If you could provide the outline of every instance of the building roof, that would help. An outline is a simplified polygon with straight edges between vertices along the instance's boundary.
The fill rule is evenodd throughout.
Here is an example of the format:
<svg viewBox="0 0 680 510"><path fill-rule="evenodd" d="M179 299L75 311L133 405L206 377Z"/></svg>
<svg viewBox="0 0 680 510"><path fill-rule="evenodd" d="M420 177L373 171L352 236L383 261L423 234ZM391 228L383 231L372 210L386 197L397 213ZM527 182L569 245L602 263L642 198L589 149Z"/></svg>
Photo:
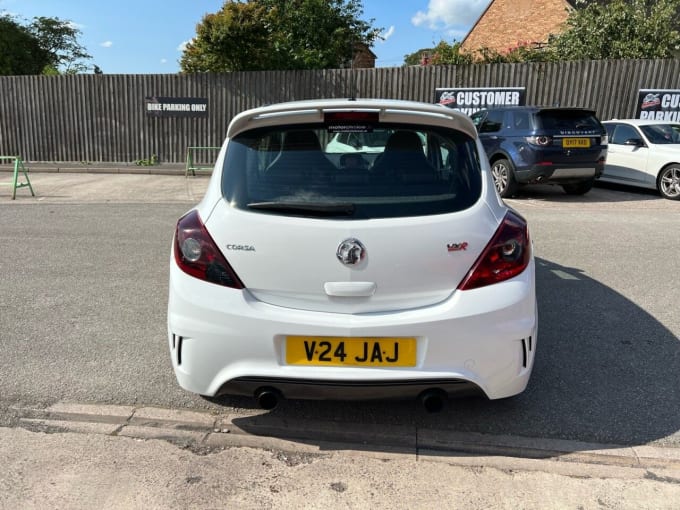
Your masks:
<svg viewBox="0 0 680 510"><path fill-rule="evenodd" d="M568 19L569 11L575 8L575 2L568 0L491 0L461 43L461 47L464 51L473 52L482 48L487 48L504 54L519 46L524 46L545 43L550 35L559 32L561 25Z"/></svg>

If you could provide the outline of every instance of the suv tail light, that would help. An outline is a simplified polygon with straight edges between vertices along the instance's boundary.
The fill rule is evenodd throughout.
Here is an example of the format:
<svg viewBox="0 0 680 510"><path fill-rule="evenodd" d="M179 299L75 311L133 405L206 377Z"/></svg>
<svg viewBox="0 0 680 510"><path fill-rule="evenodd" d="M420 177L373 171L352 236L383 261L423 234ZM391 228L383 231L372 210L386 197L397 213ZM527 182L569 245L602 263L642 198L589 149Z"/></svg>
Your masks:
<svg viewBox="0 0 680 510"><path fill-rule="evenodd" d="M553 144L553 138L549 136L529 136L525 137L526 141L530 144L535 145L542 147L549 146Z"/></svg>
<svg viewBox="0 0 680 510"><path fill-rule="evenodd" d="M504 218L491 240L458 287L459 290L469 290L501 282L516 276L525 270L529 263L531 254L531 249L527 224L525 220L516 213L509 211Z"/></svg>
<svg viewBox="0 0 680 510"><path fill-rule="evenodd" d="M174 245L174 252L175 260L180 269L190 275L205 281L241 290L244 286L214 242L204 225L197 211L193 209L178 221L175 234Z"/></svg>

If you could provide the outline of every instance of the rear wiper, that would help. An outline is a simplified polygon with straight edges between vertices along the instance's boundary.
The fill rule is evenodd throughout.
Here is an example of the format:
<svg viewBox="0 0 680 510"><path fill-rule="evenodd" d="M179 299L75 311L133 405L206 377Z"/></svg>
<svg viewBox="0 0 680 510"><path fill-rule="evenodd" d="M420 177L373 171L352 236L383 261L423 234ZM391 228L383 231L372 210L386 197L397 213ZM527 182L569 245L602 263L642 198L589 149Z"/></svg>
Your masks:
<svg viewBox="0 0 680 510"><path fill-rule="evenodd" d="M320 216L338 216L342 215L349 216L353 214L355 210L354 204L347 202L328 202L324 203L306 202L284 201L267 201L263 202L255 202L247 204L247 207L252 209L276 211L293 213L312 214Z"/></svg>

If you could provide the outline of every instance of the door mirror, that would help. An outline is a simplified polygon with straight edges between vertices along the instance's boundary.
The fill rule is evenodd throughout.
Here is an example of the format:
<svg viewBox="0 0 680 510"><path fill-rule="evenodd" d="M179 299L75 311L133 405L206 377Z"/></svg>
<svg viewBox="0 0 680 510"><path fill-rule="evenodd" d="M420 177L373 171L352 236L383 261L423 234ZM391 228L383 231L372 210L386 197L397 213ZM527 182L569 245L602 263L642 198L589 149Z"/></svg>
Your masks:
<svg viewBox="0 0 680 510"><path fill-rule="evenodd" d="M641 147L645 145L642 139L638 138L629 138L631 139L627 139L624 143L624 145L629 146Z"/></svg>

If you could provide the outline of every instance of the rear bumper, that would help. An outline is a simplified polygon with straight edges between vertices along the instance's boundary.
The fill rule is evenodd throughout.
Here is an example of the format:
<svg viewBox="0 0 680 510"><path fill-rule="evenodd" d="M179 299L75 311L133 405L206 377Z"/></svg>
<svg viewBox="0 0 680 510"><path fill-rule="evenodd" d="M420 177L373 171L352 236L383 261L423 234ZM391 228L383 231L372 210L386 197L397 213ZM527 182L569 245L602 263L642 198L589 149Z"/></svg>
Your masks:
<svg viewBox="0 0 680 510"><path fill-rule="evenodd" d="M580 164L533 165L526 168L515 170L515 178L518 183L526 184L545 183L561 183L565 184L581 182L598 178L603 173L604 167L604 163L594 165Z"/></svg>
<svg viewBox="0 0 680 510"><path fill-rule="evenodd" d="M305 399L362 400L415 399L426 391L433 389L441 390L450 396L460 397L465 396L484 395L480 388L471 382L459 379L388 380L379 381L365 380L339 381L335 380L314 380L259 377L240 377L227 382L218 391L216 395L224 394L250 396L255 395L261 388L274 388L287 398L298 399Z"/></svg>
<svg viewBox="0 0 680 510"><path fill-rule="evenodd" d="M463 292L454 292L449 299L432 306L409 310L366 314L346 314L303 311L265 304L254 299L248 292L226 288L200 281L184 273L171 262L168 313L168 338L173 367L179 384L186 390L208 396L227 394L253 395L258 388L269 385L290 398L332 398L336 399L409 398L427 389L437 388L452 394L482 393L491 399L508 397L524 391L533 367L537 336L534 264L533 259L526 271L513 279L496 285ZM366 367L302 366L286 364L286 339L288 335L343 337L415 337L417 341L416 367Z"/></svg>

